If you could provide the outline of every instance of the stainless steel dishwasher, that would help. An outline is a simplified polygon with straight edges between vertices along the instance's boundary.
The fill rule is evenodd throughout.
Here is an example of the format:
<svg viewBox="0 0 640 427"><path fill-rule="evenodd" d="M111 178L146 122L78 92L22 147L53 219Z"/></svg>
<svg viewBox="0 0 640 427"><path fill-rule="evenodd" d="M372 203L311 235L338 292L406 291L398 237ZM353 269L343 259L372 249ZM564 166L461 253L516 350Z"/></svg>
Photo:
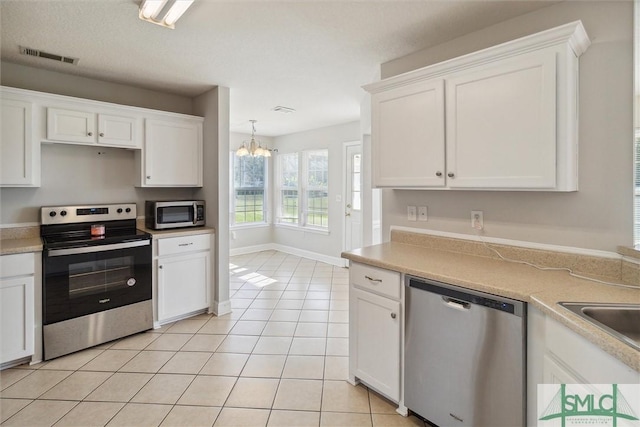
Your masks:
<svg viewBox="0 0 640 427"><path fill-rule="evenodd" d="M406 408L439 426L514 427L525 425L526 339L526 303L434 281L406 276L406 308L405 369L404 379Z"/></svg>

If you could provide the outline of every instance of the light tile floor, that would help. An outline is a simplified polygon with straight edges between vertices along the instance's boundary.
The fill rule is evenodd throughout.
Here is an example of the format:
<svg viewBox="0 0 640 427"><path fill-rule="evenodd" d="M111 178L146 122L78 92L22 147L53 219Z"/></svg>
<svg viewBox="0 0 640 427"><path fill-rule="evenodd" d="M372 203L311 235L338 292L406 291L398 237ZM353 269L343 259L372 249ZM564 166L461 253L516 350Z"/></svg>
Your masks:
<svg viewBox="0 0 640 427"><path fill-rule="evenodd" d="M426 426L415 417L405 418L395 413L395 406L363 385L354 387L346 382L348 367L348 270L271 250L253 254L231 257L230 270L230 290L233 313L220 317L201 315L50 361L31 366L25 365L0 372L0 424L10 426L330 426Z"/></svg>

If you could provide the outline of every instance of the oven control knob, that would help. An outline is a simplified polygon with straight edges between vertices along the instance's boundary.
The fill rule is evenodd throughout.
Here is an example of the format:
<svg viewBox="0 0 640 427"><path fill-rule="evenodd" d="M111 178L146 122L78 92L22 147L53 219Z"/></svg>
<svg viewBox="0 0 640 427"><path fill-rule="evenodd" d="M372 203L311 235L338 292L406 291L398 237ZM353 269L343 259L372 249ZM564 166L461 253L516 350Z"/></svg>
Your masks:
<svg viewBox="0 0 640 427"><path fill-rule="evenodd" d="M67 215L67 211L63 210L60 212L61 217L62 216L66 216Z"/></svg>
<svg viewBox="0 0 640 427"><path fill-rule="evenodd" d="M127 285L130 287L135 285L136 283L136 279L134 278L129 278L127 281Z"/></svg>
<svg viewBox="0 0 640 427"><path fill-rule="evenodd" d="M130 213L131 212L131 208L127 208L125 209L126 213Z"/></svg>
<svg viewBox="0 0 640 427"><path fill-rule="evenodd" d="M56 216L56 212L55 211L51 211L49 214L50 217L54 217Z"/></svg>
<svg viewBox="0 0 640 427"><path fill-rule="evenodd" d="M118 215L119 214L123 212L123 209L122 208L118 208L117 211Z"/></svg>

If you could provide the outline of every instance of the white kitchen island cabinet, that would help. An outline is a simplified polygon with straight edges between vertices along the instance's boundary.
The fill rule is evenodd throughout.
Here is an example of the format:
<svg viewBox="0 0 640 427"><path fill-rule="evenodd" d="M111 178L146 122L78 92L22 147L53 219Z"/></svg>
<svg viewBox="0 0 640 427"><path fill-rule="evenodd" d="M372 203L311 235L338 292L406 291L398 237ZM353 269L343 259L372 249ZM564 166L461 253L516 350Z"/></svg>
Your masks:
<svg viewBox="0 0 640 427"><path fill-rule="evenodd" d="M399 412L407 414L402 402L401 382L402 366L402 311L401 298L402 290L400 273L352 262L350 268L349 339L349 381L353 384L360 381L399 404Z"/></svg>
<svg viewBox="0 0 640 427"><path fill-rule="evenodd" d="M1 93L1 121L2 125L0 131L0 187L40 187L40 142L33 137L33 107L32 103L3 89Z"/></svg>
<svg viewBox="0 0 640 427"><path fill-rule="evenodd" d="M372 96L372 152L373 184L377 187L490 190L577 191L577 134L578 58L590 44L583 25L579 21L386 79L364 87Z"/></svg>
<svg viewBox="0 0 640 427"><path fill-rule="evenodd" d="M0 361L0 365L28 357L34 354L34 347L35 337L34 330L35 308L34 288L35 258L33 253L5 255L0 257L0 312Z"/></svg>
<svg viewBox="0 0 640 427"><path fill-rule="evenodd" d="M210 306L211 278L211 240L212 234L202 234L174 237L159 238L155 241L157 254L156 282L157 286L157 321L161 324L189 316L206 309Z"/></svg>
<svg viewBox="0 0 640 427"><path fill-rule="evenodd" d="M202 120L191 119L187 118L183 119L145 119L145 139L142 157L139 186L146 187L201 187L203 183L203 125Z"/></svg>

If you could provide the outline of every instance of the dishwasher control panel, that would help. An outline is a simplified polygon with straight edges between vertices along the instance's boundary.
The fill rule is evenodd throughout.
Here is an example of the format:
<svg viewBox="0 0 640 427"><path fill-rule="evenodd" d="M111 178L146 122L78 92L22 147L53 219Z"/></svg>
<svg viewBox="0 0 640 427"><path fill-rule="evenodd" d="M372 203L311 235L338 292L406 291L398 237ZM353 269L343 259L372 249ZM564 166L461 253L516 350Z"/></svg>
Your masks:
<svg viewBox="0 0 640 427"><path fill-rule="evenodd" d="M437 294L442 295L443 300L451 304L458 304L465 307L470 304L482 306L512 314L521 315L519 308L521 304L516 307L516 303L512 302L508 299L499 297L488 297L486 293L477 293L471 290L459 291L457 287L454 289L448 285L433 281L426 282L419 279L410 278L408 281L408 286Z"/></svg>

